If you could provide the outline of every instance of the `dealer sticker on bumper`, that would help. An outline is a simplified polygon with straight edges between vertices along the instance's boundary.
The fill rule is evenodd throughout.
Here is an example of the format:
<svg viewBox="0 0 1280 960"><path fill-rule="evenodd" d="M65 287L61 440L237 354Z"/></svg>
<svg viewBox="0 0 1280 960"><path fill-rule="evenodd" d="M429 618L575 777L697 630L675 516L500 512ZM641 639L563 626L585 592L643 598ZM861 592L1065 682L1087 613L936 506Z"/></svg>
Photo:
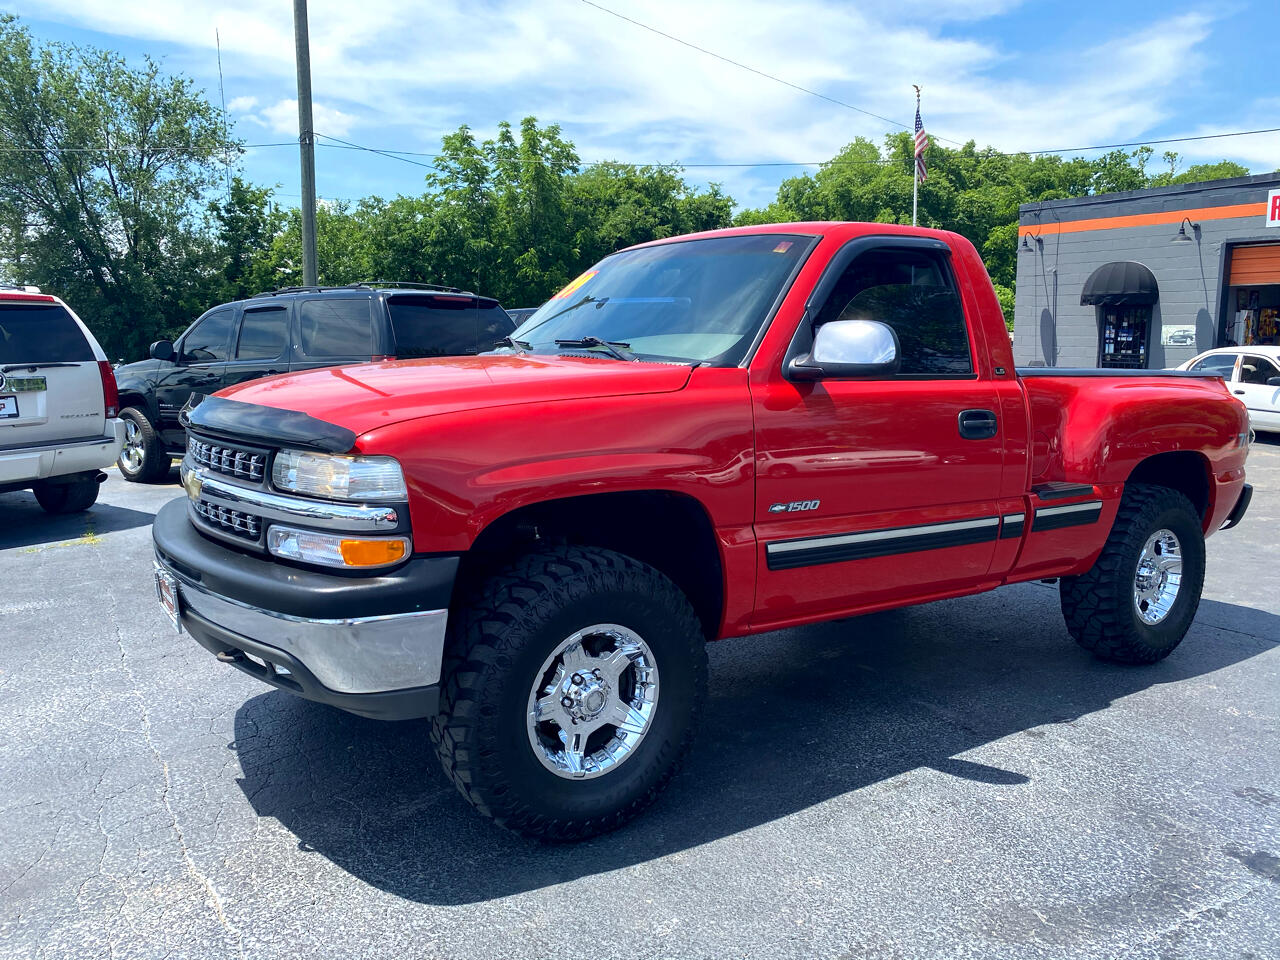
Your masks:
<svg viewBox="0 0 1280 960"><path fill-rule="evenodd" d="M157 563L154 573L154 584L157 597L163 609L169 618L177 632L182 633L180 617L180 604L178 584L175 578L164 570Z"/></svg>

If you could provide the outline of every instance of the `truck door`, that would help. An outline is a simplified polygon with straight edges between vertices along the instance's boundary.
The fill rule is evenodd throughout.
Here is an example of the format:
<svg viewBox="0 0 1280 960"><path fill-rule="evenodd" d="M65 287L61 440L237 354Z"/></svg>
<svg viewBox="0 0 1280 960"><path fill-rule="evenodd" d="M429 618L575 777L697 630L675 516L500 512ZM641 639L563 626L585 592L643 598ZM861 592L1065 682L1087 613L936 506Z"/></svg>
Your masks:
<svg viewBox="0 0 1280 960"><path fill-rule="evenodd" d="M285 372L289 370L289 319L287 305L277 303L260 306L245 306L236 337L235 347L224 369L221 385L228 386Z"/></svg>
<svg viewBox="0 0 1280 960"><path fill-rule="evenodd" d="M793 382L783 375L783 362L771 358L769 370L753 370L752 395L757 435L757 625L777 624L943 594L987 582L1000 526L997 504L1004 466L997 389L980 372L978 342L968 324L946 244L922 238L860 238L836 255L815 289L796 339L811 336L810 329L836 319L876 319L893 327L899 342L900 370L890 377Z"/></svg>
<svg viewBox="0 0 1280 960"><path fill-rule="evenodd" d="M197 320L176 343L174 362L157 371L156 394L162 436L170 449L185 447L185 432L178 422L178 415L192 393L210 394L220 389L236 315L236 308L230 304L214 309Z"/></svg>

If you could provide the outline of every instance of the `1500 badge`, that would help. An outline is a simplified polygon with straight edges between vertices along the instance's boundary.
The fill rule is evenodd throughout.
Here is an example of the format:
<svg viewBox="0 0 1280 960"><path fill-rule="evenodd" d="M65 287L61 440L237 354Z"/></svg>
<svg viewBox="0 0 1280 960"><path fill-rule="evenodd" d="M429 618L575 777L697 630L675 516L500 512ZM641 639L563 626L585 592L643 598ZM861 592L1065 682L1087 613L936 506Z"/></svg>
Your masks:
<svg viewBox="0 0 1280 960"><path fill-rule="evenodd" d="M819 507L821 500L810 500L794 501L787 503L778 503L772 504L769 508L769 513L773 514L809 511L815 510Z"/></svg>

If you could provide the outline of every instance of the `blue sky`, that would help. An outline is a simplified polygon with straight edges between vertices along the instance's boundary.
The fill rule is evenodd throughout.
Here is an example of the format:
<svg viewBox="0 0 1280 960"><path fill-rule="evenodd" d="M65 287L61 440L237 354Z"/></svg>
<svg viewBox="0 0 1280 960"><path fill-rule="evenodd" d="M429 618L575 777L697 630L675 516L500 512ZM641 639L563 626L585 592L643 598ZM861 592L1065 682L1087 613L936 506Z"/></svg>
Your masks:
<svg viewBox="0 0 1280 960"><path fill-rule="evenodd" d="M1276 0L1214 3L980 0L598 0L601 5L774 75L908 125L913 118L912 82L924 87L923 119L934 136L1010 150L1056 148L1280 126L1273 43L1280 21ZM383 149L435 151L442 135L465 122L484 137L500 122L534 114L544 123L558 122L584 159L697 164L821 161L858 135L878 138L895 126L758 77L615 18L580 0L359 0L310 0L316 131ZM40 37L114 48L132 58L147 54L190 76L218 102L215 31L220 34L228 111L235 134L250 144L297 138L291 0L10 0L7 5ZM317 150L317 188L322 199L420 193L423 168L354 150ZM782 178L815 167L688 167L690 182L718 181L745 207L768 203ZM1176 145L1188 162L1231 158L1260 173L1280 167L1280 133ZM251 149L242 161L248 178L278 187L282 203L297 203L297 149L290 147Z"/></svg>

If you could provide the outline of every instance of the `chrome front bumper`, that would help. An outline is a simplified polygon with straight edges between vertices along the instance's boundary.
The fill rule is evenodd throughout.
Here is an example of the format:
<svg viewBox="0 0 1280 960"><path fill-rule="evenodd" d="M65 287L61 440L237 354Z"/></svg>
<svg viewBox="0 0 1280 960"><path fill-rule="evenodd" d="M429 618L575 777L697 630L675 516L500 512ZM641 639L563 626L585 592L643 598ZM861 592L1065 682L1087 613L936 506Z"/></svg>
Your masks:
<svg viewBox="0 0 1280 960"><path fill-rule="evenodd" d="M258 608L206 590L157 558L155 562L158 595L161 577L167 578L176 597L177 624L218 659L280 689L363 716L391 720L427 717L435 714L448 613L443 609L344 619L307 619Z"/></svg>
<svg viewBox="0 0 1280 960"><path fill-rule="evenodd" d="M280 650L303 665L325 687L337 693L362 694L433 685L439 682L448 611L443 609L361 618L309 620L260 609L207 591L158 562L179 584L179 620L186 628L190 614L248 640Z"/></svg>

